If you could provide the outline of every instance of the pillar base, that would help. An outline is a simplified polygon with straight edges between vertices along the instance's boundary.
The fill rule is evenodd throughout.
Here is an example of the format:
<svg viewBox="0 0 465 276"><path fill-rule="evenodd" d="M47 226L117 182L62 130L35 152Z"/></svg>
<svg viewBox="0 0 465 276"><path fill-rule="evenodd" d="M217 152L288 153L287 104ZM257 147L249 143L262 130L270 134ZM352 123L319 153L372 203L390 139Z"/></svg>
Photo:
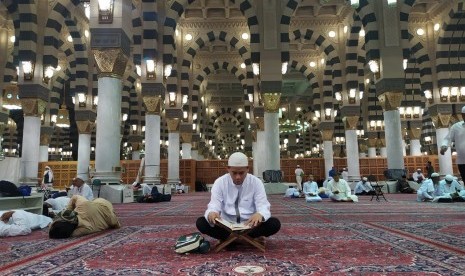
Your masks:
<svg viewBox="0 0 465 276"><path fill-rule="evenodd" d="M95 172L93 179L99 179L101 182L101 184L120 184L121 176L121 172Z"/></svg>
<svg viewBox="0 0 465 276"><path fill-rule="evenodd" d="M178 178L174 178L176 179L169 179L167 180L167 184L171 185L175 185L179 184L180 179Z"/></svg>

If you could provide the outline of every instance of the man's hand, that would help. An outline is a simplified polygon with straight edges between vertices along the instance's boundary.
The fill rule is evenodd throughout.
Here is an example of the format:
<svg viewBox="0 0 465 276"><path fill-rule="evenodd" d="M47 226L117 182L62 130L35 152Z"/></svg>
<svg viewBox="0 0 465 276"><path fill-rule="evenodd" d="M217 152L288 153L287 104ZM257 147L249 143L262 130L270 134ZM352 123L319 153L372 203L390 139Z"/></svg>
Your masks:
<svg viewBox="0 0 465 276"><path fill-rule="evenodd" d="M440 150L440 154L442 155L446 154L445 153L448 149L448 147L442 146Z"/></svg>
<svg viewBox="0 0 465 276"><path fill-rule="evenodd" d="M221 218L219 213L217 212L210 212L208 215L208 220L211 224L215 224L215 220L216 218L220 219Z"/></svg>
<svg viewBox="0 0 465 276"><path fill-rule="evenodd" d="M4 223L8 223L9 220L12 216L14 212L15 211L8 211L4 213L3 213L1 217L0 216L0 220L4 222Z"/></svg>
<svg viewBox="0 0 465 276"><path fill-rule="evenodd" d="M256 213L254 214L243 224L248 225L252 227L255 227L263 221L263 217L260 213Z"/></svg>

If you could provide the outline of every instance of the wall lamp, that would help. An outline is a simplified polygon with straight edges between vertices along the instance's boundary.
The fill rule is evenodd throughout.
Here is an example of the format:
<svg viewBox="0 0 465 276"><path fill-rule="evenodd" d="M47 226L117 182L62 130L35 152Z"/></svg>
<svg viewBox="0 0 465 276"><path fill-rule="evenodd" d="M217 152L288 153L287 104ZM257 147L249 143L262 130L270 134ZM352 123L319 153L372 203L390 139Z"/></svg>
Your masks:
<svg viewBox="0 0 465 276"><path fill-rule="evenodd" d="M50 79L53 77L55 69L51 66L48 66L44 68L43 73L43 83L45 84L49 84Z"/></svg>
<svg viewBox="0 0 465 276"><path fill-rule="evenodd" d="M257 76L260 74L260 70L259 65L258 63L254 63L252 64L253 74Z"/></svg>
<svg viewBox="0 0 465 276"><path fill-rule="evenodd" d="M431 105L432 102L433 104L433 96L431 91L429 90L425 90L424 93L425 97Z"/></svg>
<svg viewBox="0 0 465 276"><path fill-rule="evenodd" d="M331 110L330 108L326 108L325 111L325 120L331 120Z"/></svg>
<svg viewBox="0 0 465 276"><path fill-rule="evenodd" d="M368 63L370 71L375 75L376 79L379 79L380 75L380 71L379 62L378 60L370 60Z"/></svg>
<svg viewBox="0 0 465 276"><path fill-rule="evenodd" d="M113 21L113 0L98 0L98 8L99 16L98 16L100 25L101 24L111 24Z"/></svg>
<svg viewBox="0 0 465 276"><path fill-rule="evenodd" d="M77 94L78 101L79 107L86 107L86 94L81 92Z"/></svg>
<svg viewBox="0 0 465 276"><path fill-rule="evenodd" d="M166 78L170 76L171 76L172 70L172 66L171 64L167 64L166 66L165 64L164 71L164 75Z"/></svg>
<svg viewBox="0 0 465 276"><path fill-rule="evenodd" d="M449 87L442 87L440 93L440 101L442 102L446 102L448 101L449 91Z"/></svg>
<svg viewBox="0 0 465 276"><path fill-rule="evenodd" d="M154 60L147 60L146 63L146 70L147 76L145 77L149 80L154 80L156 77L155 71L156 63Z"/></svg>
<svg viewBox="0 0 465 276"><path fill-rule="evenodd" d="M169 106L172 107L176 106L176 92L169 92Z"/></svg>
<svg viewBox="0 0 465 276"><path fill-rule="evenodd" d="M96 108L98 105L98 96L94 96L93 99L93 108Z"/></svg>
<svg viewBox="0 0 465 276"><path fill-rule="evenodd" d="M22 66L24 78L24 80L26 80L28 81L33 79L34 71L34 63L31 61L22 61Z"/></svg>
<svg viewBox="0 0 465 276"><path fill-rule="evenodd" d="M21 103L19 97L19 89L17 85L8 85L3 91L3 108L10 110L17 109L21 109Z"/></svg>
<svg viewBox="0 0 465 276"><path fill-rule="evenodd" d="M349 99L349 104L355 104L356 102L356 98L355 100L356 94L356 89L350 89L349 92L349 96L348 101Z"/></svg>

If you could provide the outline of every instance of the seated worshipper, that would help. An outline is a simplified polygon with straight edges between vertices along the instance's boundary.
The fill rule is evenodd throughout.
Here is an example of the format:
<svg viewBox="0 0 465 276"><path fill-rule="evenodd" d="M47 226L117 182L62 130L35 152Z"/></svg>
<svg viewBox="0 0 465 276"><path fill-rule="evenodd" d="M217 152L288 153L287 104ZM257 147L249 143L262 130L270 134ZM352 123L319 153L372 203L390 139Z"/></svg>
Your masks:
<svg viewBox="0 0 465 276"><path fill-rule="evenodd" d="M424 179L420 176L418 179L422 180L421 185L417 191L417 200L418 202L427 201L432 201L434 197L435 191L435 183L439 183L439 174L437 173L433 173L431 179L427 179L423 180Z"/></svg>
<svg viewBox="0 0 465 276"><path fill-rule="evenodd" d="M422 171L419 167L417 170L417 171L412 174L412 177L413 181L414 181L420 184L425 177L422 173ZM421 180L419 179L421 176Z"/></svg>
<svg viewBox="0 0 465 276"><path fill-rule="evenodd" d="M300 194L299 190L297 188L290 186L289 187L285 192L285 193L284 197L293 198L297 198L301 197Z"/></svg>
<svg viewBox="0 0 465 276"><path fill-rule="evenodd" d="M306 202L318 202L322 201L322 199L319 195L320 192L319 191L318 185L314 180L313 174L312 176L311 173L308 177L308 181L304 183L303 188L303 192L305 196L306 200Z"/></svg>
<svg viewBox="0 0 465 276"><path fill-rule="evenodd" d="M225 240L231 235L229 231L219 226L215 222L216 219L222 219L230 222L239 223L243 223L254 228L247 234L252 238L267 237L276 233L280 230L281 224L277 218L271 217L270 206L262 181L255 176L248 173L248 160L246 155L239 152L232 153L228 160L228 173L218 178L214 183L211 190L211 199L205 212L204 216L197 219L196 226L200 232L219 240Z"/></svg>
<svg viewBox="0 0 465 276"><path fill-rule="evenodd" d="M439 182L440 190L440 196L437 201L435 197L433 201L435 201L441 202L441 198L446 199L450 199L450 201L461 201L459 202L465 201L465 199L460 196L460 192L464 190L464 189L460 184L458 181L456 181L452 175L446 175L444 179ZM449 202L446 200L444 200L444 202Z"/></svg>
<svg viewBox="0 0 465 276"><path fill-rule="evenodd" d="M112 204L108 201L102 198L98 198L92 201L89 201L85 198L79 195L74 195L71 199L66 209L75 213L76 213L78 223L77 225L70 221L54 221L50 226L49 237L58 239L62 238L75 237L91 234L112 228L120 228L120 224L114 212Z"/></svg>
<svg viewBox="0 0 465 276"><path fill-rule="evenodd" d="M412 188L411 188L407 179L406 175L402 175L402 178L398 180L397 184L400 192L403 193L415 193L416 191Z"/></svg>
<svg viewBox="0 0 465 276"><path fill-rule="evenodd" d="M69 192L70 197L75 195L79 195L84 197L88 200L93 200L93 194L92 190L89 185L86 184L81 178L77 177L73 179L72 184L72 185Z"/></svg>
<svg viewBox="0 0 465 276"><path fill-rule="evenodd" d="M374 195L375 193L375 192L372 187L370 182L368 182L368 178L367 177L363 177L362 180L357 183L354 190L355 195Z"/></svg>
<svg viewBox="0 0 465 276"><path fill-rule="evenodd" d="M328 177L328 178L324 180L323 184L323 188L327 189L327 184L334 178L332 176Z"/></svg>
<svg viewBox="0 0 465 276"><path fill-rule="evenodd" d="M17 236L30 234L32 230L41 229L46 227L52 222L51 218L41 215L39 215L22 210L13 210L11 211L0 211L0 237Z"/></svg>
<svg viewBox="0 0 465 276"><path fill-rule="evenodd" d="M185 193L185 185L181 183L181 181L178 182L180 183L178 183L175 185L176 193L181 194L181 193Z"/></svg>
<svg viewBox="0 0 465 276"><path fill-rule="evenodd" d="M50 198L45 201L43 205L43 215L53 218L55 214L63 210L68 206L70 199L70 198L66 196L62 196L60 197L54 198Z"/></svg>
<svg viewBox="0 0 465 276"><path fill-rule="evenodd" d="M328 184L327 189L327 193L329 197L332 201L341 202L356 202L358 201L358 197L354 195L351 195L351 189L346 181L340 177L340 174L336 174L333 179Z"/></svg>

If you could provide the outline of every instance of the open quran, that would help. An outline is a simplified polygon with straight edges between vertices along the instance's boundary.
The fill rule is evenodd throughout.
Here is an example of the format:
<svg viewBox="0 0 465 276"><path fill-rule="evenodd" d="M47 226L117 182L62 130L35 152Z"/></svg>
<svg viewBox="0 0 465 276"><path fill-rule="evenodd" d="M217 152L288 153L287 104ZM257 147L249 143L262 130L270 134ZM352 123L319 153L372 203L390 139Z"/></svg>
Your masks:
<svg viewBox="0 0 465 276"><path fill-rule="evenodd" d="M219 218L215 219L217 223L222 225L232 230L233 231L237 231L249 229L252 227L243 223L235 223L223 220L224 219L217 219Z"/></svg>

